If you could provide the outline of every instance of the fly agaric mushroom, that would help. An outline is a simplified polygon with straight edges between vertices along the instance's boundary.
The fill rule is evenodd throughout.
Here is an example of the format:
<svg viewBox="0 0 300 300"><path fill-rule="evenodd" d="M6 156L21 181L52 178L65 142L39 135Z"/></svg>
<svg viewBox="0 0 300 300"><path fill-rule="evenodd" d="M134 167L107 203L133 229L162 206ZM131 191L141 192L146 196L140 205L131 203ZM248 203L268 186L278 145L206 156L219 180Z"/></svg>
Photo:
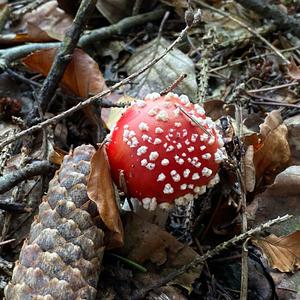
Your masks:
<svg viewBox="0 0 300 300"><path fill-rule="evenodd" d="M206 187L211 187L219 181L218 172L220 163L224 157L223 142L211 118L205 116L205 111L201 105L191 103L186 95L179 95L172 93L162 96L157 93L147 94L144 101L139 99L129 107L120 118L111 133L107 149L107 153L114 181L118 186L126 184L126 192L130 197L135 198L142 202L144 208L154 210L158 204L163 208L174 202L178 204L184 204L206 191Z"/></svg>

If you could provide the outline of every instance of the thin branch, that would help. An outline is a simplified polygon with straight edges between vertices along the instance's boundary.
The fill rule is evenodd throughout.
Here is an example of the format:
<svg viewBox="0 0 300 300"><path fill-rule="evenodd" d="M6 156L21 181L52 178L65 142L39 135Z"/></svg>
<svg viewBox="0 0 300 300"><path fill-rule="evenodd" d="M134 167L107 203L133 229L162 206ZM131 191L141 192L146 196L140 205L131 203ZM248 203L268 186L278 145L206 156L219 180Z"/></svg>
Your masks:
<svg viewBox="0 0 300 300"><path fill-rule="evenodd" d="M134 27L139 26L151 21L154 21L161 18L164 14L164 10L154 10L156 11L125 18L117 23L109 26L94 30L90 31L89 33L85 33L79 40L79 47L85 47L92 43L97 42L102 39L106 39L111 37L113 35L120 35L124 33L130 29Z"/></svg>
<svg viewBox="0 0 300 300"><path fill-rule="evenodd" d="M247 202L246 196L245 177L245 166L244 153L245 152L241 151L241 161L239 165L238 162L235 158L237 170L237 176L241 192L241 224L242 222L241 231L242 233L246 233L248 225L246 212ZM248 252L247 243L245 242L242 248L241 276L240 300L247 300L248 288ZM240 140L243 136L243 119L242 108L239 104L235 106L236 110L237 130L238 137Z"/></svg>
<svg viewBox="0 0 300 300"><path fill-rule="evenodd" d="M180 75L172 84L162 91L160 93L161 96L163 96L172 91L187 77L187 74L184 73Z"/></svg>
<svg viewBox="0 0 300 300"><path fill-rule="evenodd" d="M1 194L9 190L18 184L23 181L31 178L38 175L46 174L50 172L55 170L55 167L48 161L36 161L31 164L26 166L25 167L13 172L9 173L5 175L0 178L0 194Z"/></svg>
<svg viewBox="0 0 300 300"><path fill-rule="evenodd" d="M65 71L65 70L72 58L73 53L79 40L79 38L84 28L84 26L93 10L95 6L96 0L83 0L81 3L77 13L70 28L66 33L63 41L55 56L53 63L49 72L42 86L38 95L38 100L41 108L44 113L47 107L49 102L54 95L58 85Z"/></svg>
<svg viewBox="0 0 300 300"><path fill-rule="evenodd" d="M243 22L227 13L212 6L211 6L200 0L192 0L196 3L202 6L230 19L241 26L247 30L252 34L259 39L265 44L279 57L287 64L290 64L289 60L285 58L279 50L275 47L267 40L262 36L254 29L253 29Z"/></svg>
<svg viewBox="0 0 300 300"><path fill-rule="evenodd" d="M264 18L273 20L276 25L280 28L286 30L286 29L290 31L299 38L300 36L300 25L299 20L291 16L286 14L283 10L278 7L278 5L267 3L270 1L258 0L235 0L239 3L246 8L254 11L258 14Z"/></svg>
<svg viewBox="0 0 300 300"><path fill-rule="evenodd" d="M246 63L250 61L256 60L269 56L274 55L273 51L268 53L265 53L248 58L241 60L242 59L238 59L234 61L228 62L228 63L221 66L209 69L209 72L215 72L228 68L236 66L241 64ZM297 46L282 50L278 50L282 53L291 52L300 48L300 45ZM196 66L199 67L199 63L197 63Z"/></svg>
<svg viewBox="0 0 300 300"><path fill-rule="evenodd" d="M33 86L39 88L43 85L42 84L27 78L21 75L9 68L7 68L6 71L9 75L10 76L16 80L18 80L31 86ZM115 103L109 100L105 99L103 99L99 105L103 108L113 108L111 107L123 108L129 105L128 103ZM83 101L83 98L77 97L75 96L62 93L59 89L56 92L58 96L66 97L77 102L79 102Z"/></svg>
<svg viewBox="0 0 300 300"><path fill-rule="evenodd" d="M254 235L259 233L264 230L276 224L286 221L292 217L291 215L284 215L283 217L278 217L263 224L255 228L251 229L246 232L239 235L223 243L218 245L213 249L207 252L203 255L193 260L189 263L183 266L177 270L168 274L168 275L163 278L159 280L154 284L139 290L134 293L130 299L131 300L136 300L142 298L145 294L153 289L160 287L166 284L174 279L180 275L186 272L190 269L200 264L202 264L208 259L219 254L223 251L236 244L249 238Z"/></svg>
<svg viewBox="0 0 300 300"><path fill-rule="evenodd" d="M155 10L155 11L135 16L129 17L123 19L117 23L109 26L98 29L93 30L84 34L79 40L78 46L82 47L86 47L95 42L110 38L113 35L122 34L134 27L139 26L151 21L154 21L162 17L164 13L164 10ZM0 67L4 68L7 65L11 62L15 60L23 57L37 50L53 48L58 48L61 44L61 42L53 42L49 43L33 43L0 50Z"/></svg>
<svg viewBox="0 0 300 300"><path fill-rule="evenodd" d="M256 101L250 100L251 104L259 105L270 106L286 107L300 109L300 105L291 104L287 103L271 102ZM250 95L253 96L255 97L255 95Z"/></svg>
<svg viewBox="0 0 300 300"><path fill-rule="evenodd" d="M265 88L256 89L250 90L246 90L247 93L254 93L268 91L284 88L291 86L295 86L300 84L299 83L298 81L294 82L293 82L285 84L274 86L269 87Z"/></svg>
<svg viewBox="0 0 300 300"><path fill-rule="evenodd" d="M187 25L181 32L177 38L177 39L172 42L162 53L152 60L144 65L141 69L133 73L126 78L104 91L81 102L60 114L33 126L16 134L14 137L7 139L0 143L0 150L7 145L25 136L43 128L52 124L54 124L81 109L99 100L102 100L103 97L109 95L113 91L122 86L130 82L148 69L160 60L166 55L174 48L176 44L182 40L189 28Z"/></svg>

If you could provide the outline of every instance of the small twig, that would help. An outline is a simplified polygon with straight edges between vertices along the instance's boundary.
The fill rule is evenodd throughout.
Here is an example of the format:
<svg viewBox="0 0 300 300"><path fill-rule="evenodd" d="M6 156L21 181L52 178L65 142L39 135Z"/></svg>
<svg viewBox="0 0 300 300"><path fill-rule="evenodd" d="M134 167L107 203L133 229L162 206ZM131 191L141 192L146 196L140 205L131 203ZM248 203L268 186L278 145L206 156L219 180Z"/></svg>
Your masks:
<svg viewBox="0 0 300 300"><path fill-rule="evenodd" d="M264 88L249 90L244 91L248 93L253 93L269 91L283 88L291 86L294 86L299 85L299 82L295 81L297 82L293 82L285 84L275 86Z"/></svg>
<svg viewBox="0 0 300 300"><path fill-rule="evenodd" d="M281 217L278 217L263 224L259 226L249 230L246 232L234 237L231 239L223 243L218 245L213 249L207 252L203 255L193 260L189 263L183 266L175 271L170 273L163 278L157 280L155 284L148 286L133 293L133 294L130 300L136 300L142 298L145 294L153 289L160 287L166 284L180 275L186 272L191 268L204 263L208 259L219 254L223 251L236 244L247 239L256 234L276 224L286 221L292 217L291 215L285 215Z"/></svg>
<svg viewBox="0 0 300 300"><path fill-rule="evenodd" d="M3 241L0 242L0 246L1 246L11 243L15 241L15 239L11 239Z"/></svg>
<svg viewBox="0 0 300 300"><path fill-rule="evenodd" d="M60 120L63 119L77 111L101 99L105 96L109 94L121 86L126 84L130 82L156 63L160 60L172 50L178 42L182 40L182 39L190 27L186 26L179 35L162 53L152 60L144 65L141 69L133 73L126 78L104 91L81 102L60 114L53 117L18 133L14 137L7 139L0 143L0 150L5 146L24 136L25 136L43 128L52 124L54 124Z"/></svg>
<svg viewBox="0 0 300 300"><path fill-rule="evenodd" d="M25 83L31 86L35 86L35 87L39 88L43 85L39 83L25 77L19 74L12 70L13 69L7 68L6 71L11 77L15 79ZM129 103L115 103L109 100L105 99L104 98L101 102L96 104L100 106L103 108L111 108L113 107L122 108L127 106L131 104ZM58 90L57 92L56 90L57 95L64 96L62 97L67 97L74 101L79 102L83 101L83 99L82 98L71 95L67 95Z"/></svg>
<svg viewBox="0 0 300 300"><path fill-rule="evenodd" d="M187 74L181 74L171 85L162 91L160 93L161 96L163 96L172 91L187 77Z"/></svg>
<svg viewBox="0 0 300 300"><path fill-rule="evenodd" d="M48 1L46 0L34 0L36 1L31 1L25 6L17 10L14 10L12 15L14 19L20 18L23 15L31 11L32 11L42 5L46 2Z"/></svg>
<svg viewBox="0 0 300 300"><path fill-rule="evenodd" d="M279 57L287 64L290 64L290 61L282 55L282 53L267 40L262 36L254 29L253 29L243 22L236 18L232 16L228 13L211 6L200 0L192 0L196 3L219 14L224 16L230 19L238 24L247 30L252 34L259 39L265 44Z"/></svg>
<svg viewBox="0 0 300 300"><path fill-rule="evenodd" d="M291 104L287 103L271 102L256 101L250 100L250 101L252 104L268 106L272 106L287 107L300 109L300 105Z"/></svg>
<svg viewBox="0 0 300 300"><path fill-rule="evenodd" d="M215 72L228 68L236 66L241 64L246 63L250 61L256 60L269 56L274 55L273 51L268 53L265 53L248 58L241 60L242 59L238 59L234 61L228 62L228 63L221 66L210 69L209 68L209 72ZM291 52L300 48L300 45L297 46L282 50L278 50L282 53ZM199 64L196 64L197 68Z"/></svg>
<svg viewBox="0 0 300 300"><path fill-rule="evenodd" d="M157 54L160 43L161 38L164 25L170 14L170 12L168 11L166 11L160 24L155 46L150 59L154 59ZM150 74L152 67L150 67L144 75L143 77L138 84L137 88L136 89L137 91L135 96L137 96L138 92L138 87L143 87L148 78Z"/></svg>
<svg viewBox="0 0 300 300"><path fill-rule="evenodd" d="M241 148L241 161L239 165L237 160L235 160L237 167L237 176L241 192L241 220L242 225L241 232L244 233L247 231L248 224L247 220L246 209L247 205L245 181L244 151ZM242 247L242 252L241 275L241 283L240 296L240 300L247 300L248 288L248 252L247 245L245 242L245 247ZM242 109L241 105L236 105L236 111L237 131L238 137L240 140L243 136L243 120Z"/></svg>
<svg viewBox="0 0 300 300"><path fill-rule="evenodd" d="M154 21L162 17L165 11L160 9L161 10L156 10L152 12L147 13L129 17L123 19L117 23L109 26L100 28L101 29L96 29L84 34L80 39L78 45L81 47L86 47L92 43L97 42L101 40L110 38L113 35L120 35L124 33L130 29L134 27L142 25L148 22Z"/></svg>
<svg viewBox="0 0 300 300"><path fill-rule="evenodd" d="M125 18L115 24L90 31L81 36L79 40L78 47L88 47L91 43L98 42L102 40L110 38L113 35L122 34L134 27L142 25L148 22L157 20L164 14L164 10L155 10L155 11L130 17ZM60 46L62 42L53 42L49 43L35 43L27 44L6 49L0 49L0 66L4 67L14 60L21 58L35 51L43 49L56 48Z"/></svg>
<svg viewBox="0 0 300 300"><path fill-rule="evenodd" d="M32 211L32 209L25 206L25 204L21 203L11 203L4 201L0 201L0 209L11 213L27 213Z"/></svg>
<svg viewBox="0 0 300 300"><path fill-rule="evenodd" d="M180 105L176 104L174 105L179 108L181 112L185 115L198 126L208 135L211 136L211 133L208 132L205 127L200 124L195 118L183 109Z"/></svg>
<svg viewBox="0 0 300 300"><path fill-rule="evenodd" d="M40 88L42 85L39 83L25 77L17 73L11 69L9 68L7 68L6 71L8 74L9 75L15 79L16 79L27 84L31 86L36 86L34 87Z"/></svg>
<svg viewBox="0 0 300 300"><path fill-rule="evenodd" d="M31 164L26 166L23 168L5 175L0 178L0 194L1 194L9 190L18 184L23 181L31 178L38 175L46 174L50 172L55 170L55 167L48 161L36 161Z"/></svg>
<svg viewBox="0 0 300 300"><path fill-rule="evenodd" d="M38 95L38 100L41 108L44 113L47 107L49 102L54 95L57 87L62 77L67 66L72 58L72 54L76 46L85 24L94 8L96 1L94 0L83 0L81 3L77 13L69 30L66 32L65 37L60 47L57 52L50 70L46 78L43 83L42 87Z"/></svg>

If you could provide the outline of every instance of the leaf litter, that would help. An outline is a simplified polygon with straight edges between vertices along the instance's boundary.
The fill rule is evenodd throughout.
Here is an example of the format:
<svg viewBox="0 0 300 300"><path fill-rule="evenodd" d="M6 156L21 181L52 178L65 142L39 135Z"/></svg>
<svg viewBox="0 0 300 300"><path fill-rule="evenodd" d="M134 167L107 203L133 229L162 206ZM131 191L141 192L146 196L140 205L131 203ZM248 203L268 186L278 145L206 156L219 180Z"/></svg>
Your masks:
<svg viewBox="0 0 300 300"><path fill-rule="evenodd" d="M184 72L188 75L173 91L186 94L195 101L199 87L198 74L203 68L203 48L213 49L209 60L208 86L204 106L207 113L222 126L221 118L231 116L231 126L222 129L228 138L226 146L231 157L244 166L243 179L246 187L248 227L258 225L285 213L293 214L295 218L272 228L267 236L262 235L251 239L255 249L249 248L250 255L263 254L257 260L258 267L265 271L249 277L251 288L248 295L269 295L276 292L280 299L290 299L299 296L299 204L299 110L298 105L299 55L297 50L287 50L295 46L295 42L287 36L274 35L274 26L235 2L209 1L216 8L227 12L264 36L286 55L291 63L288 67L257 37L231 19L203 7L201 23L191 29L186 40L136 80L117 91L113 101L128 102L142 98L151 91L160 92L169 86ZM192 222L193 239L186 243L177 241L170 227L159 225L133 211L124 213L122 209L126 196L113 185L104 149L100 146L91 161L91 171L88 183L88 195L97 205L102 225L105 230L106 249L128 260L108 259L104 261L100 284L103 289L100 299L108 295L125 299L129 298L133 290L145 288L192 261L208 249L240 232L240 217L242 213L240 199L243 192L238 183L236 169L224 164L221 174L221 184L195 201L195 216L175 216ZM184 1L161 0L148 4L152 6L162 3L174 12L157 36L160 22L149 22L146 27L132 28L128 35L118 35L108 38L107 49L76 49L61 81L62 98L45 114L46 118L59 113L72 104L69 96L74 95L85 99L106 89L106 81L121 80L125 76L139 70L142 66L165 49L184 25L183 18L188 3ZM93 143L95 147L101 141L94 138L94 130L87 124L91 119L99 121L99 111L105 124L101 130L110 131L123 109L113 108L110 112L105 108L96 107L83 114L78 114L58 123L54 128L48 128L47 143L41 142L45 137L45 133L38 134L34 143L29 139L24 140L22 146L16 142L13 148L6 148L1 165L5 170L3 174L19 169L26 157L47 157L58 166L64 156L72 147L84 143ZM233 287L240 279L234 276L240 271L238 264L229 267L225 260L230 260L230 253L226 252L215 260L210 260L204 265L197 265L189 271L150 292L149 296L173 295L179 299L225 299L237 297ZM20 25L16 26L13 22L8 23L0 40L7 47L12 43L61 40L71 23L72 18L68 13L76 8L73 2L62 1L67 12L58 7L58 1L49 1L39 7L19 16ZM27 126L24 121L34 104L33 87L22 81L12 88L1 75L0 80L0 115L7 118L1 125L1 133L12 126L18 131ZM108 22L117 25L119 20L131 15L134 8L133 1L97 1L97 10L89 24L91 30L99 28ZM41 76L32 75L32 71L47 77L57 49L36 50L21 59L27 70L15 64L15 71L32 81L42 83ZM32 214L12 219L5 212L1 212L2 239L15 238L16 242L3 251L12 262L18 254L20 242L26 237ZM41 199L49 178L43 177L43 181L36 179L30 180L4 195L0 199L24 203L34 210ZM292 13L300 11L300 7L287 1L280 1L281 5ZM208 39L203 37L209 28L216 37L217 42L212 48ZM130 264L130 260L147 268L147 272L142 274ZM242 105L242 125L236 119L237 108ZM221 275L214 276L215 264L224 268ZM244 134L237 143L236 133L242 126ZM261 276L265 276L262 285L251 285ZM146 4L141 6L137 11L148 12L150 7ZM240 262L238 246L234 251L235 262ZM266 282L271 280L265 273L271 274L274 291ZM235 95L238 85L242 82L244 86L240 93ZM16 33L10 40L6 40L5 33ZM20 106L17 114L12 108L15 102ZM9 4L12 11L18 11L19 7ZM95 45L101 48L101 42L95 41ZM198 8L198 2L194 0L193 5ZM9 97L17 93L18 98ZM265 294L261 291L265 283ZM265 268L265 258L269 267ZM249 265L254 264L250 257Z"/></svg>

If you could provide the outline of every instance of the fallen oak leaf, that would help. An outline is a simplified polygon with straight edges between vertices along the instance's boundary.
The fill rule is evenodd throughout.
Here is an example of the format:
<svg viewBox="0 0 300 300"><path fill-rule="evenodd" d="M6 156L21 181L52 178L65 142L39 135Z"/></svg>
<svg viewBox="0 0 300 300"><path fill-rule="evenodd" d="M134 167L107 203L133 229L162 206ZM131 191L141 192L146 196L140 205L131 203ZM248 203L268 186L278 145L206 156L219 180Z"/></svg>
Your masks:
<svg viewBox="0 0 300 300"><path fill-rule="evenodd" d="M99 93L107 88L102 74L99 69L98 64L89 55L79 48L76 48L72 56L72 58L65 71L61 81L61 85L68 90L79 97L86 98L92 95ZM45 76L49 73L52 64L56 54L57 48L53 48L49 49L45 49L36 51L25 57L22 61L31 71L37 72Z"/></svg>
<svg viewBox="0 0 300 300"><path fill-rule="evenodd" d="M114 189L109 166L106 154L105 147L101 146L96 152L93 156L91 160L91 167L89 177L88 176L87 189L88 197L97 204L99 214L103 222L109 231L105 233L105 238L107 242L107 248L115 248L122 247L124 242L124 234L123 225L120 218L119 211L116 201Z"/></svg>
<svg viewBox="0 0 300 300"><path fill-rule="evenodd" d="M278 237L276 235L272 234L267 237L263 239L252 239L252 243L261 249L266 257L269 263L272 268L277 269L282 272L294 272L295 270L300 268L300 229L286 236Z"/></svg>

